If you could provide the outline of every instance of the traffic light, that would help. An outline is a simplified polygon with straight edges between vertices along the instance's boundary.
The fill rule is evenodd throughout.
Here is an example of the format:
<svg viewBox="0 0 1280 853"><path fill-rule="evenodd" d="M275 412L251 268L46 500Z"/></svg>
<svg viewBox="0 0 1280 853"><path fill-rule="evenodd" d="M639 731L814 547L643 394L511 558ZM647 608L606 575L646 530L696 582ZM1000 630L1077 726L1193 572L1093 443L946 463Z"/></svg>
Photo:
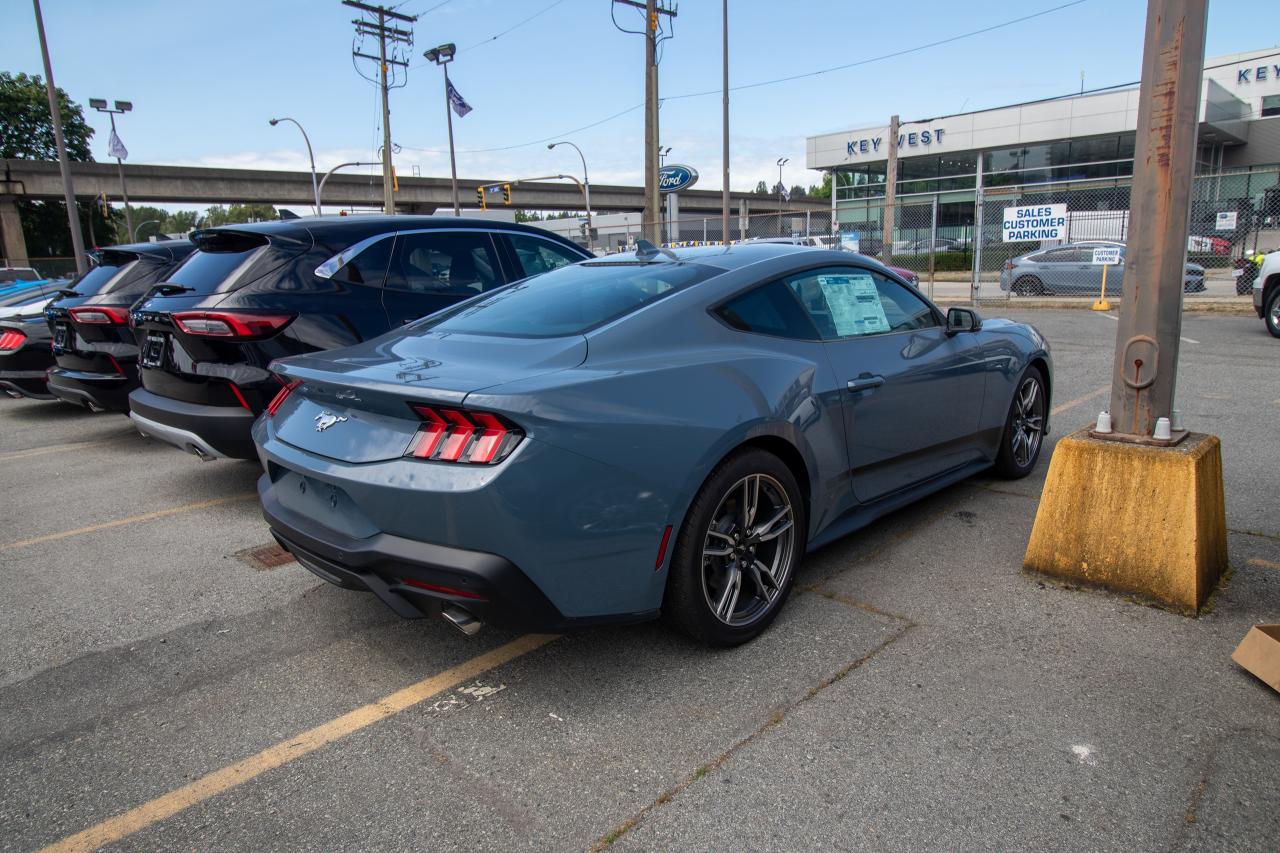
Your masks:
<svg viewBox="0 0 1280 853"><path fill-rule="evenodd" d="M486 210L487 208L484 189L483 187L477 187L476 192L477 202L482 210Z"/></svg>
<svg viewBox="0 0 1280 853"><path fill-rule="evenodd" d="M512 195L511 184L505 182L502 186L504 204L508 206L512 204Z"/></svg>

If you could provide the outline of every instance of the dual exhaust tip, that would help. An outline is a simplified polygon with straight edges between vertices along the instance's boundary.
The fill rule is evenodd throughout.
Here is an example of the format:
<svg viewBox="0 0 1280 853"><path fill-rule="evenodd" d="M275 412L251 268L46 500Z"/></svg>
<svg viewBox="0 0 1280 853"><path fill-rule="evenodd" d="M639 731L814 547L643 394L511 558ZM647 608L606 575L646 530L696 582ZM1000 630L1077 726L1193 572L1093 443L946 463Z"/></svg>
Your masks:
<svg viewBox="0 0 1280 853"><path fill-rule="evenodd" d="M441 614L444 620L468 636L474 636L482 629L483 623L463 608L452 604L444 604L441 608Z"/></svg>

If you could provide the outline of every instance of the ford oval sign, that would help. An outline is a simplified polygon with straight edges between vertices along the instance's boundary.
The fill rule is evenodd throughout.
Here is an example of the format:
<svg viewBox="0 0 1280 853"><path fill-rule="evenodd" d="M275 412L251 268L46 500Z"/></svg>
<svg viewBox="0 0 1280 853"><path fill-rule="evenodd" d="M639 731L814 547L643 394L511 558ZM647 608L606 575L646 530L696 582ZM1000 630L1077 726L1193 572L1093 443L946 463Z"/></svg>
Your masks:
<svg viewBox="0 0 1280 853"><path fill-rule="evenodd" d="M661 168L659 172L659 191L663 193L676 192L692 187L698 180L698 172L689 166L680 164L671 164Z"/></svg>

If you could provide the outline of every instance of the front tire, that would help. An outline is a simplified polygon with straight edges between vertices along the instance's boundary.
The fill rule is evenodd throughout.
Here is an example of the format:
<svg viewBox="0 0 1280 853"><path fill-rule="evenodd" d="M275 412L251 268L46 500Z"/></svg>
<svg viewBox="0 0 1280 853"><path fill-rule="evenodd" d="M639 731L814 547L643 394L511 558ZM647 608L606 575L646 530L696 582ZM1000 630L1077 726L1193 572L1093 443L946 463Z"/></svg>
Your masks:
<svg viewBox="0 0 1280 853"><path fill-rule="evenodd" d="M1272 293L1266 303L1264 311L1264 316L1267 328L1270 334L1274 337L1280 338L1280 288L1276 288Z"/></svg>
<svg viewBox="0 0 1280 853"><path fill-rule="evenodd" d="M664 614L674 625L696 639L713 646L734 646L754 639L771 624L789 594L806 546L807 519L801 494L792 471L777 457L759 448L745 448L727 457L710 475L693 500L678 535L672 558Z"/></svg>
<svg viewBox="0 0 1280 853"><path fill-rule="evenodd" d="M1047 414L1048 399L1043 373L1036 367L1030 366L1018 381L1000 441L1000 446L995 465L995 472L1006 479L1020 479L1031 473L1035 466L1042 447Z"/></svg>

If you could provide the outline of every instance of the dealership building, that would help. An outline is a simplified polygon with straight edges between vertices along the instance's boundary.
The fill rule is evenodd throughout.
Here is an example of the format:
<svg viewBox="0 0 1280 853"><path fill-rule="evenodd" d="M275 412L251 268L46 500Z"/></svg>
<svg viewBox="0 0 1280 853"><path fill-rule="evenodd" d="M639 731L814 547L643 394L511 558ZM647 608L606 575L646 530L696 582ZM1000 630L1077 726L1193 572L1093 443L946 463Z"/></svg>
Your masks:
<svg viewBox="0 0 1280 853"><path fill-rule="evenodd" d="M928 206L941 234L970 230L979 214L979 197L996 211L1001 204L1057 200L1071 192L1074 208L1126 209L1133 167L1139 91L1133 86L903 123L899 127L896 197L903 208ZM1222 177L1196 180L1196 200L1206 217L1211 209L1261 208L1280 204L1280 49L1272 48L1206 59L1198 119L1197 175ZM885 194L889 128L881 124L807 138L807 167L833 173L833 214L841 230L874 234L879 230Z"/></svg>

